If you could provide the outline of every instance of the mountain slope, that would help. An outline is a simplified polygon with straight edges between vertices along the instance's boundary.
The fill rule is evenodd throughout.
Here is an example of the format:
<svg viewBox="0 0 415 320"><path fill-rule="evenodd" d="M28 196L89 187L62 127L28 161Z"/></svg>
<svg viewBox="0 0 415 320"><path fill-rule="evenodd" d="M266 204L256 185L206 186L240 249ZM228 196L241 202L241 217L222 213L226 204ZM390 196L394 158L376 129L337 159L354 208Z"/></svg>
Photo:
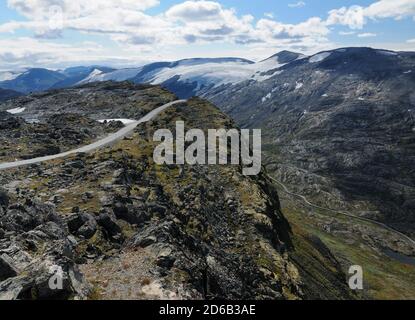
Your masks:
<svg viewBox="0 0 415 320"><path fill-rule="evenodd" d="M87 67L74 67L65 69L61 73L67 77L65 79L56 83L47 89L54 89L67 88L76 85L83 80L91 75L91 73L95 72L95 74L100 73L112 72L114 69L106 67L98 66L91 66Z"/></svg>
<svg viewBox="0 0 415 320"><path fill-rule="evenodd" d="M279 60L279 56L277 55L263 61L256 63L241 59L193 59L180 61L167 65L161 65L158 69L151 68L150 72L142 72L132 79L135 83L148 82L154 84L159 84L176 93L179 97L186 98L196 95L200 95L213 89L221 88L251 79L261 81L266 78L262 74L271 70L276 69L282 65ZM293 53L297 58L301 55Z"/></svg>
<svg viewBox="0 0 415 320"><path fill-rule="evenodd" d="M0 87L24 93L28 93L33 92L46 90L50 88L55 84L60 81L64 80L66 77L62 74L56 71L49 70L45 69L35 68L37 69L30 69L12 80L7 80L0 83Z"/></svg>
<svg viewBox="0 0 415 320"><path fill-rule="evenodd" d="M243 176L240 166L226 165L211 166L171 165L156 165L153 160L154 142L152 138L156 129L169 128L174 132L175 121L184 120L187 128L199 128L205 131L211 128L235 128L233 121L212 105L201 99L191 99L186 103L169 108L151 122L139 126L132 137L119 141L116 145L88 154L78 154L71 157L20 169L0 172L0 181L4 190L0 191L0 250L6 250L7 256L1 256L14 272L0 274L0 298L29 298L150 299L202 299L288 299L329 298L334 299L357 298L348 290L346 279L337 262L322 245L304 235L295 240L308 248L308 259L293 245L291 228L280 209L277 192L264 171L256 177ZM100 107L101 101L92 102L89 97L106 92L105 100L111 100L109 94L126 97L124 107L128 109L130 96L144 97L140 108L152 109L158 102L148 98L160 99L160 88L120 83L101 83L39 95L31 95L44 110L56 111L56 102L63 97L77 99L83 94L90 110ZM63 293L46 289L45 267L51 263L62 267L66 281Z"/></svg>
<svg viewBox="0 0 415 320"><path fill-rule="evenodd" d="M307 59L296 60L280 68L280 73L263 82L249 82L241 83L207 97L235 119L242 127L263 128L268 168L272 173L296 192L305 195L322 206L346 210L358 215L382 221L415 236L415 218L413 214L415 199L415 172L412 165L415 159L415 122L414 118L415 102L415 53L395 52L365 48L346 48L321 53Z"/></svg>
<svg viewBox="0 0 415 320"><path fill-rule="evenodd" d="M0 102L8 100L16 97L21 96L21 93L17 92L13 90L3 89L0 88Z"/></svg>

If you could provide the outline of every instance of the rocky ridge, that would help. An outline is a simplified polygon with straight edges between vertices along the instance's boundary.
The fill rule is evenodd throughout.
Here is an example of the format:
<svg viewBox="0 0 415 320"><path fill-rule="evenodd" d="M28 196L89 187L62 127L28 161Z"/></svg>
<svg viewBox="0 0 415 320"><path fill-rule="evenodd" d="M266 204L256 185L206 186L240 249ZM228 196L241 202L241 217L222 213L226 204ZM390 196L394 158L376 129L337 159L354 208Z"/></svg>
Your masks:
<svg viewBox="0 0 415 320"><path fill-rule="evenodd" d="M5 298L60 298L119 299L184 298L269 299L347 298L356 297L347 288L346 278L335 258L327 254L328 249L305 233L298 240L307 247L307 254L293 245L291 228L281 212L277 192L264 172L256 177L242 176L240 166L157 166L152 159L153 146L152 135L159 128L173 128L176 120L184 120L189 128L235 127L234 123L217 109L203 100L193 99L186 104L172 107L151 122L138 127L133 137L91 154L78 154L71 157L16 170L0 172L3 199L0 217L0 236L2 261L0 291ZM51 274L44 269L52 265L61 266L66 290L53 292L44 287ZM126 84L114 85L114 90L122 90ZM46 261L43 268L37 261ZM147 92L153 90L147 87L142 90Z"/></svg>

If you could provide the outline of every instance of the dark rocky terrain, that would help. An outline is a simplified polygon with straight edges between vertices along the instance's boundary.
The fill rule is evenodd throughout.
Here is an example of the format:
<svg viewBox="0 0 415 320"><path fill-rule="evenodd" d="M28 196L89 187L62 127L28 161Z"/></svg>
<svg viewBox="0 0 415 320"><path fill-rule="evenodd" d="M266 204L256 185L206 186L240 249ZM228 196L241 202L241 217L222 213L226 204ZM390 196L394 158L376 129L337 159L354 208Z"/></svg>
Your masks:
<svg viewBox="0 0 415 320"><path fill-rule="evenodd" d="M365 48L348 48L326 52L312 57L294 61L280 68L278 74L263 82L245 82L221 91L208 92L205 96L236 120L241 127L262 128L267 167L270 172L292 190L325 207L350 211L354 214L384 222L415 237L415 173L413 165L415 158L415 92L415 53L395 52Z"/></svg>
<svg viewBox="0 0 415 320"><path fill-rule="evenodd" d="M133 137L91 154L78 154L65 159L0 172L0 298L11 299L73 298L78 299L140 299L161 298L200 299L204 298L251 299L349 299L359 297L348 290L346 278L340 264L321 240L304 230L295 234L281 211L277 191L264 171L256 177L243 176L239 166L159 166L154 164L152 155L155 145L152 140L153 132L160 128L174 128L176 119L184 120L188 128L229 128L235 126L233 121L207 102L199 99L192 99L188 103L172 107L151 122L138 126ZM29 98L28 111L34 113L38 105L35 99L42 99L43 110L54 110L56 101L63 98L73 101L84 95L85 101L103 92L107 94L146 97L153 95L161 100L159 87L133 87L122 83L114 84L109 90L109 84L91 85L87 87L48 93L43 96ZM48 280L53 266L60 266L63 272L64 290L54 291L49 289ZM159 104L149 99L142 106L150 110ZM127 111L119 109L120 117ZM172 96L165 92L165 100Z"/></svg>
<svg viewBox="0 0 415 320"><path fill-rule="evenodd" d="M68 113L51 115L43 122L29 123L17 115L12 115L7 112L3 111L0 114L0 161L5 162L39 157L56 154L70 150L82 145L86 145L99 138L107 136L109 133L114 132L123 127L122 122L111 122L103 124L81 115Z"/></svg>
<svg viewBox="0 0 415 320"><path fill-rule="evenodd" d="M137 85L127 82L118 83L108 82L101 82L60 90L56 89L29 95L0 104L0 111L4 111L19 108L24 110L17 115L23 118L30 122L45 122L51 115L59 115L65 113L77 114L94 120L111 119L139 119L149 111L155 108L175 99L175 95L159 87L154 87L146 85Z"/></svg>

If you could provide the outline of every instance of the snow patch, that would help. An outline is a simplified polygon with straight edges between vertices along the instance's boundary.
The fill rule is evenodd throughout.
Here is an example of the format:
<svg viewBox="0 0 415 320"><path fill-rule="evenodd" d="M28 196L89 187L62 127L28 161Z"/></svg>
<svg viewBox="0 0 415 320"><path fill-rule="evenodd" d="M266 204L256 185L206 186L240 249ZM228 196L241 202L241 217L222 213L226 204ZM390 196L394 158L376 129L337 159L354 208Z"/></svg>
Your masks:
<svg viewBox="0 0 415 320"><path fill-rule="evenodd" d="M26 108L24 107L20 108L16 108L7 110L8 113L13 114L18 114L24 112Z"/></svg>
<svg viewBox="0 0 415 320"><path fill-rule="evenodd" d="M267 95L262 98L262 103L266 102L267 100L271 99L272 95L273 94L269 93Z"/></svg>
<svg viewBox="0 0 415 320"><path fill-rule="evenodd" d="M107 73L102 73L94 75L90 74L87 78L82 81L83 83L87 82L108 81L115 81L119 82L123 81L128 80L136 76L142 69L143 68L130 68L126 69L122 69Z"/></svg>
<svg viewBox="0 0 415 320"><path fill-rule="evenodd" d="M77 83L77 85L79 85L92 82L98 81L100 80L94 80L97 79L100 75L104 74L103 71L102 71L98 69L94 69L85 79Z"/></svg>
<svg viewBox="0 0 415 320"><path fill-rule="evenodd" d="M393 56L397 56L398 54L398 53L391 51L382 50L378 50L379 53L384 55Z"/></svg>
<svg viewBox="0 0 415 320"><path fill-rule="evenodd" d="M296 85L295 90L298 90L302 88L304 84L301 82L296 82Z"/></svg>
<svg viewBox="0 0 415 320"><path fill-rule="evenodd" d="M331 52L324 52L322 53L317 54L313 56L309 59L310 64L311 63L315 63L320 62L328 58L331 54Z"/></svg>
<svg viewBox="0 0 415 320"><path fill-rule="evenodd" d="M252 64L248 64L245 62L240 60L228 62L223 62L219 63L215 62L211 62L197 65L193 64L181 64L173 68L167 67L156 71L151 77L149 82L156 85L164 82L176 76L180 76L180 81L192 83L197 82L199 87L212 84L216 87L229 84L236 84L244 81L250 79L260 82L267 80L280 72L276 70L285 64L280 64L277 59L274 58ZM275 69L275 72L265 75L266 72Z"/></svg>

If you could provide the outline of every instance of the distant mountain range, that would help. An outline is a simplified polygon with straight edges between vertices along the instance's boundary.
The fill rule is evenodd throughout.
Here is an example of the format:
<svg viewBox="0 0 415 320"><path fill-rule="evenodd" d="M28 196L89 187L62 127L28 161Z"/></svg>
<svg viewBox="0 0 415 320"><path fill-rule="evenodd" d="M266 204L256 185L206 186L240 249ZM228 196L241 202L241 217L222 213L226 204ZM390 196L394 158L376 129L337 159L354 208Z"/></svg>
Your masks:
<svg viewBox="0 0 415 320"><path fill-rule="evenodd" d="M29 69L21 73L9 72L3 73L3 77L0 77L7 80L0 81L0 88L12 90L25 94L29 93L74 86L86 78L92 73L97 70L101 72L111 72L115 70L107 67L93 66L87 67L79 67L69 68L61 71L57 71L40 68L35 68Z"/></svg>
<svg viewBox="0 0 415 320"><path fill-rule="evenodd" d="M210 90L236 84L247 80L262 81L272 76L271 70L275 70L287 63L305 57L301 54L284 51L258 63L239 58L201 58L189 59L172 62L156 62L137 68L120 69L116 70L111 68L99 66L75 67L56 71L45 69L29 69L19 74L5 73L6 80L0 81L0 88L9 89L24 93L36 92L73 86L100 81L122 81L129 80L135 83L141 83L160 84L173 91L182 98L186 98L204 93Z"/></svg>

